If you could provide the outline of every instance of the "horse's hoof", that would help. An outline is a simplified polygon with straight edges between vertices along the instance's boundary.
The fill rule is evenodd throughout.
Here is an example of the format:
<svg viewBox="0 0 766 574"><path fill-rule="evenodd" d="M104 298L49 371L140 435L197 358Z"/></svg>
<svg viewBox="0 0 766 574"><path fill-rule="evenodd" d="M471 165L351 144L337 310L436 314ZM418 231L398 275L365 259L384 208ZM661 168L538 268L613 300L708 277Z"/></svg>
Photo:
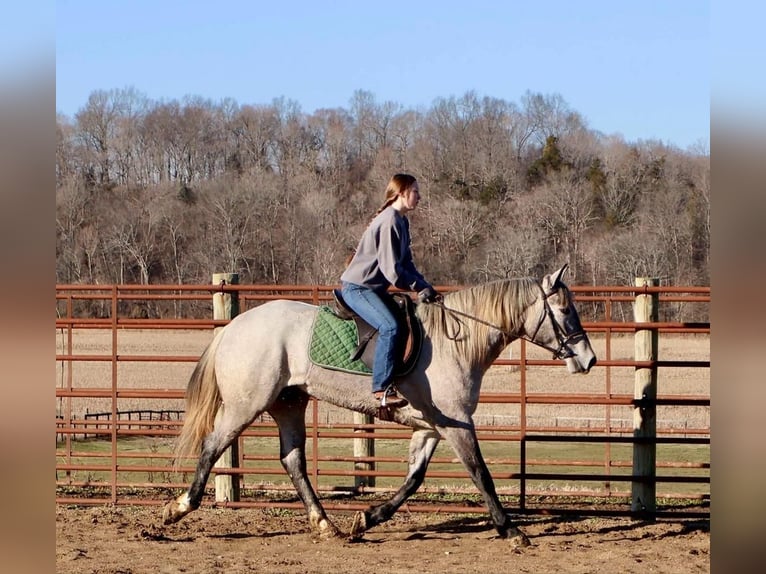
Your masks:
<svg viewBox="0 0 766 574"><path fill-rule="evenodd" d="M324 531L320 532L320 539L325 540L330 540L334 539L343 538L344 536L339 529L333 527Z"/></svg>
<svg viewBox="0 0 766 574"><path fill-rule="evenodd" d="M311 530L310 536L312 541L315 543L319 543L334 540L341 540L347 537L339 530L333 526L322 530Z"/></svg>
<svg viewBox="0 0 766 574"><path fill-rule="evenodd" d="M166 504L163 510L163 524L166 525L174 523L178 521L183 517L182 513L178 512L178 504L174 501Z"/></svg>
<svg viewBox="0 0 766 574"><path fill-rule="evenodd" d="M513 529L507 533L507 538L511 545L512 549L517 550L531 546L531 543L527 536L521 531L517 529Z"/></svg>
<svg viewBox="0 0 766 574"><path fill-rule="evenodd" d="M367 520L365 512L360 511L355 514L351 527L349 534L349 538L352 540L361 538L363 534L367 529Z"/></svg>
<svg viewBox="0 0 766 574"><path fill-rule="evenodd" d="M327 540L342 537L342 534L332 522L325 518L318 522L317 527L313 530L318 536L320 540Z"/></svg>

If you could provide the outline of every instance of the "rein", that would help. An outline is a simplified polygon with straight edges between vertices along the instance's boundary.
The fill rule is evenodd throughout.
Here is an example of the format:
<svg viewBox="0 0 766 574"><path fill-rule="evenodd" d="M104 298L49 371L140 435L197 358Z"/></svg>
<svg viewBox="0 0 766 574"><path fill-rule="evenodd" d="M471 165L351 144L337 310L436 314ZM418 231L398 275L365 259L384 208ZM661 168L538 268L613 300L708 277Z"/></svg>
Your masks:
<svg viewBox="0 0 766 574"><path fill-rule="evenodd" d="M555 292L552 291L546 294L542 287L538 285L543 295L544 308L539 321L532 336L516 336L509 331L497 325L480 318L446 306L441 301L437 301L432 304L442 308L446 312L466 318L494 329L500 331L507 342L514 337L522 339L549 351L553 354L554 359L565 359L576 355L568 346L571 341L583 335L584 331L580 330L574 333L567 334L555 318L547 299ZM554 348L535 340L538 333L546 317L550 318L559 344L558 348ZM460 329L458 325L458 329L454 336L447 335L448 339L455 341L459 335Z"/></svg>
<svg viewBox="0 0 766 574"><path fill-rule="evenodd" d="M506 330L494 324L477 317L446 306L440 301L432 303L432 304L442 308L445 311L471 320L497 330L501 332L506 338L512 338L513 334ZM457 340L460 330L459 326L458 329L454 336L447 334L447 338L453 341Z"/></svg>

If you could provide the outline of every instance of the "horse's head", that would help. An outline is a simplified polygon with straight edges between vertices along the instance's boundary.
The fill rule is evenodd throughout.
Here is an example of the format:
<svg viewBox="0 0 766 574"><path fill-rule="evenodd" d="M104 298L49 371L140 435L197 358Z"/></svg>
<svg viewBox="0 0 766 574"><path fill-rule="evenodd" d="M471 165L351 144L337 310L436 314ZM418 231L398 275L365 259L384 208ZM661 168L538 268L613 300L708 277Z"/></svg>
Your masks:
<svg viewBox="0 0 766 574"><path fill-rule="evenodd" d="M557 271L544 277L540 284L541 288L539 298L529 309L525 318L525 329L530 341L551 351L556 359L564 359L570 373L587 373L596 363L596 356L591 346L587 335L582 326L570 292L561 278L568 265L566 264Z"/></svg>

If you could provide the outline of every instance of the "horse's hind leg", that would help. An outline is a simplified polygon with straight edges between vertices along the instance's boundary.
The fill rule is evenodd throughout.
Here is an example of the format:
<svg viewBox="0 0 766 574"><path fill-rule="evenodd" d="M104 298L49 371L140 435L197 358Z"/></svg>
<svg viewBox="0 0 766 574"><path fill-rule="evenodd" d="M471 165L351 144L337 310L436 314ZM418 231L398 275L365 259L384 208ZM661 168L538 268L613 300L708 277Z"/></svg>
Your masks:
<svg viewBox="0 0 766 574"><path fill-rule="evenodd" d="M213 466L223 453L259 413L238 413L231 407L227 409L225 404L218 412L213 431L204 438L200 455L193 480L187 492L167 504L163 511L163 523L169 524L177 521L200 506L208 479Z"/></svg>
<svg viewBox="0 0 766 574"><path fill-rule="evenodd" d="M301 390L294 387L288 387L283 390L275 402L268 411L277 423L279 429L280 443L280 459L307 511L312 532L322 537L332 537L339 536L340 532L328 518L307 476L305 450L306 437L305 412L309 399L307 394Z"/></svg>
<svg viewBox="0 0 766 574"><path fill-rule="evenodd" d="M419 488L425 477L427 467L440 439L439 434L434 431L422 429L414 431L409 448L409 460L408 473L403 484L390 500L377 506L372 507L365 511L359 512L355 515L350 534L355 537L359 536L366 530L376 525L389 520L405 500Z"/></svg>

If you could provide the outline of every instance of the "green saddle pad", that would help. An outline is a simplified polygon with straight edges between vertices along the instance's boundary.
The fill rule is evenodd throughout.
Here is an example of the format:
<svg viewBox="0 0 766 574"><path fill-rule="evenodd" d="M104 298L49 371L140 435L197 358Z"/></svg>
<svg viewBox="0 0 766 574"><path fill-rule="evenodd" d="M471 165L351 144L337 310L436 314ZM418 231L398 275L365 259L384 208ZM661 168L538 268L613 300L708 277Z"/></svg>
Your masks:
<svg viewBox="0 0 766 574"><path fill-rule="evenodd" d="M343 320L336 316L328 306L322 306L318 310L313 325L309 347L309 357L312 363L325 368L358 374L371 375L371 370L360 360L352 361L350 357L356 349L358 339L356 325L353 320Z"/></svg>

